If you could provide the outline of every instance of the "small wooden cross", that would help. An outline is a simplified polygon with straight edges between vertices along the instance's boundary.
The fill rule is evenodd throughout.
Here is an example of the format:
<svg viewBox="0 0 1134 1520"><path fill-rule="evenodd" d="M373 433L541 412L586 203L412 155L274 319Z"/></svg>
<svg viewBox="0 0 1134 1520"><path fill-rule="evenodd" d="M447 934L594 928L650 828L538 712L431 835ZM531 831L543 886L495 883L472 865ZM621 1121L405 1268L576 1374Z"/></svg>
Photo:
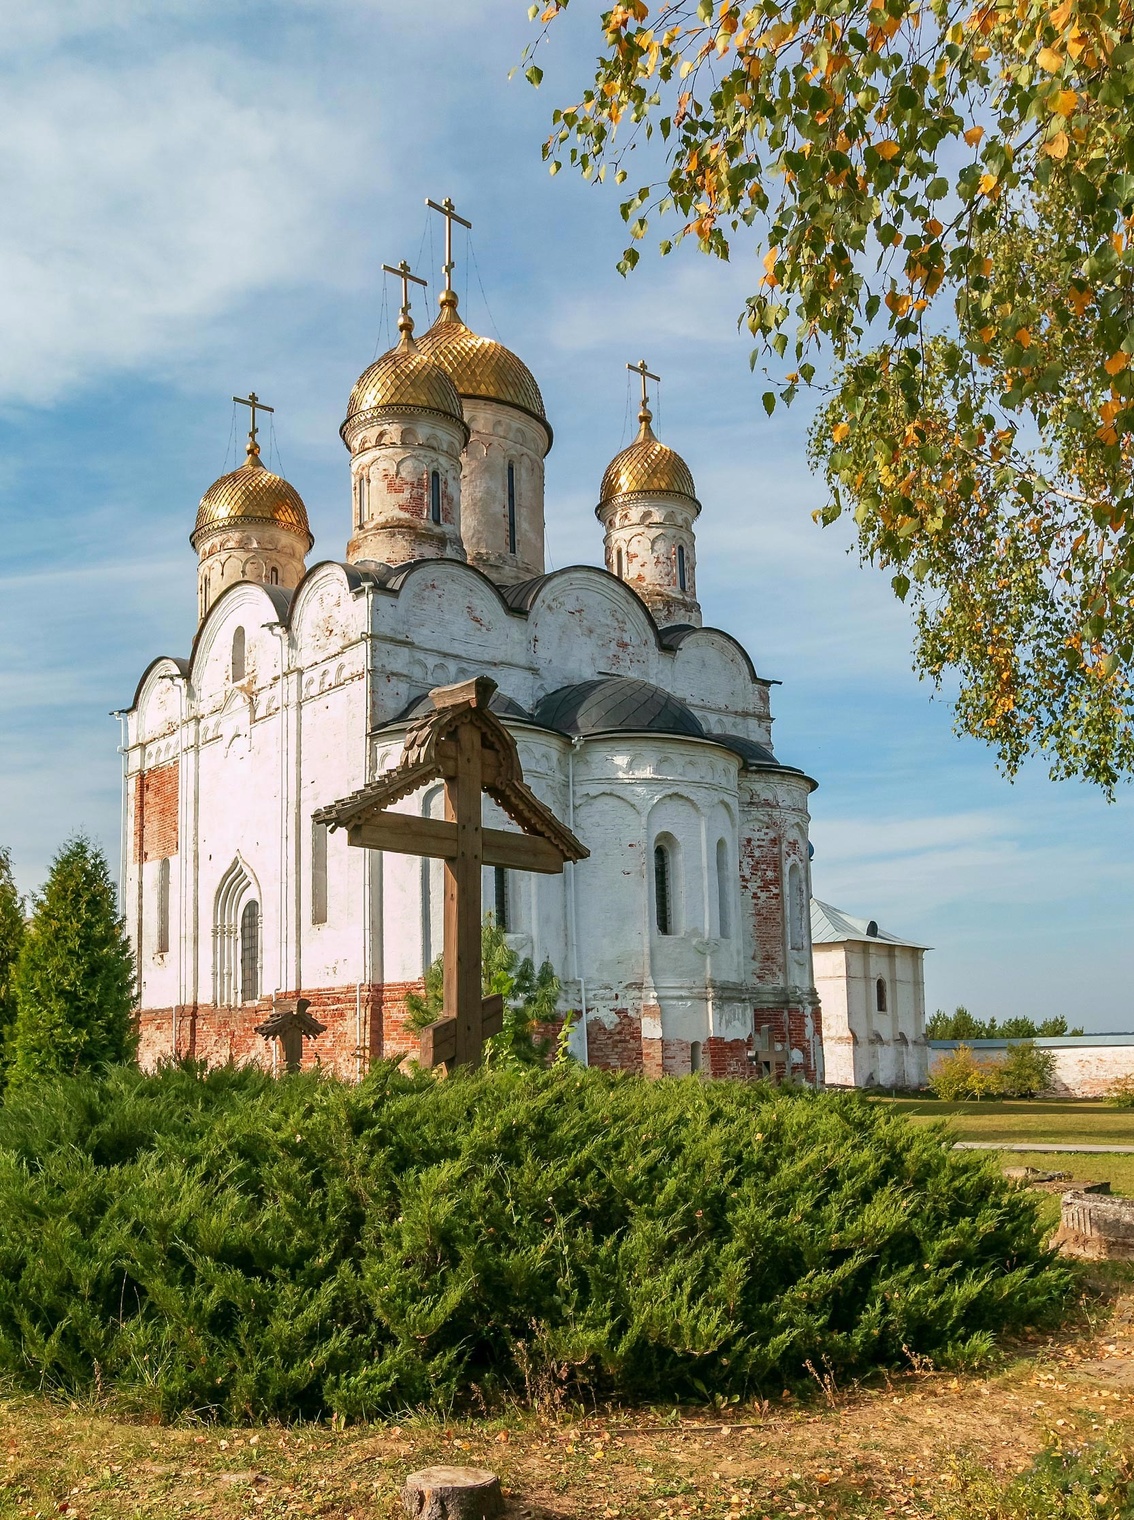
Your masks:
<svg viewBox="0 0 1134 1520"><path fill-rule="evenodd" d="M641 407L645 411L648 407L647 380L652 380L660 384L661 377L647 370L646 360L642 359L636 364L627 363L626 367L628 371L638 373L640 377L642 394L641 399Z"/></svg>
<svg viewBox="0 0 1134 1520"><path fill-rule="evenodd" d="M410 322L410 309L409 286L410 282L427 289L427 281L412 274L408 262L403 259L398 266L382 265L383 271L396 276L400 278L402 283L402 302L399 325L400 329L403 322Z"/></svg>
<svg viewBox="0 0 1134 1520"><path fill-rule="evenodd" d="M313 815L313 821L346 828L350 845L444 860L443 1017L423 1031L420 1056L424 1065L477 1062L485 1040L502 1028L503 1002L482 996L482 866L492 866L546 873L561 873L565 862L585 859L589 852L524 783L516 742L489 706L497 683L484 676L430 692L433 708L416 719L407 730L401 762L377 782ZM444 780L445 820L390 810L394 804L437 779ZM486 793L520 826L524 833L483 827L481 794Z"/></svg>
<svg viewBox="0 0 1134 1520"><path fill-rule="evenodd" d="M256 447L257 433L256 418L257 412L274 413L274 408L261 402L254 391L250 391L248 397L244 398L233 396L233 402L250 407L250 423L249 444Z"/></svg>
<svg viewBox="0 0 1134 1520"><path fill-rule="evenodd" d="M279 1000L273 996L273 1011L265 1021L256 1027L256 1032L267 1040L279 1039L286 1071L300 1072L304 1037L313 1039L325 1031L326 1026L309 1014L309 1000L301 997L291 1000Z"/></svg>
<svg viewBox="0 0 1134 1520"><path fill-rule="evenodd" d="M452 272L455 267L452 245L452 230L454 221L471 231L472 223L456 213L455 207L451 197L446 197L440 204L429 198L425 201L426 206L442 214L446 221L445 240L445 262L443 266L446 292L452 290Z"/></svg>

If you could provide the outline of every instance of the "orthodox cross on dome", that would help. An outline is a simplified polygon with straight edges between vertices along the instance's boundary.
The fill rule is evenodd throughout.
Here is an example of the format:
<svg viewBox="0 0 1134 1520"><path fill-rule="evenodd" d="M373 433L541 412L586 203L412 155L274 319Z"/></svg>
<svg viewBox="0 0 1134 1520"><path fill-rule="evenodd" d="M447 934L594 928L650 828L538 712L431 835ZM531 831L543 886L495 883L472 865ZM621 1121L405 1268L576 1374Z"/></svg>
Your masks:
<svg viewBox="0 0 1134 1520"><path fill-rule="evenodd" d="M425 202L427 207L440 213L445 219L445 261L443 268L446 292L452 292L452 272L455 267L453 256L452 237L453 222L455 222L471 231L473 223L457 214L451 197L447 197L439 204L428 197Z"/></svg>
<svg viewBox="0 0 1134 1520"><path fill-rule="evenodd" d="M247 452L251 455L259 453L257 438L258 429L256 423L257 412L274 413L274 408L262 402L254 391L250 391L246 398L233 396L233 402L250 407L250 428Z"/></svg>
<svg viewBox="0 0 1134 1520"><path fill-rule="evenodd" d="M382 265L383 271L400 278L402 285L402 302L398 326L400 332L412 333L413 325L410 313L410 303L409 286L411 282L425 289L429 283L424 279L413 275L407 261L403 259L398 266Z"/></svg>
<svg viewBox="0 0 1134 1520"><path fill-rule="evenodd" d="M660 384L661 377L649 371L645 360L641 359L637 364L626 363L627 370L639 374L641 382L641 408L638 421L649 422L652 415L649 410L648 403L647 381L652 380Z"/></svg>
<svg viewBox="0 0 1134 1520"><path fill-rule="evenodd" d="M586 858L589 852L525 784L515 740L488 705L498 687L485 676L430 691L432 706L407 728L401 762L376 782L315 813L312 821L346 829L349 845L444 860L443 1016L421 1032L421 1061L424 1066L478 1061L485 1040L502 1028L503 1006L500 996L483 998L481 943L483 866L556 874L567 862ZM445 820L391 809L436 779L444 781ZM482 796L486 792L523 832L483 827Z"/></svg>

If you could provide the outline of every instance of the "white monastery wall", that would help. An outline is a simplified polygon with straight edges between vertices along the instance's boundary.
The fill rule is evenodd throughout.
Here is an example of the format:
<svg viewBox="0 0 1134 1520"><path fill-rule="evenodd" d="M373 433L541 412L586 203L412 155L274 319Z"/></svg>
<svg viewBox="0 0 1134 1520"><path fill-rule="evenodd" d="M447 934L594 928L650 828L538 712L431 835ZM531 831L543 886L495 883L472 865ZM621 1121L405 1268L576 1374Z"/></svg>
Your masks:
<svg viewBox="0 0 1134 1520"><path fill-rule="evenodd" d="M823 1009L827 1083L834 1085L915 1088L924 1086L928 1068L924 1029L925 1020L923 954L919 948L880 940L853 940L813 946L815 983Z"/></svg>
<svg viewBox="0 0 1134 1520"><path fill-rule="evenodd" d="M1050 1095L1077 1098L1103 1098L1121 1081L1134 1079L1134 1033L1097 1036L1038 1038L1033 1042L1054 1056L1055 1072ZM977 1040L967 1042L933 1041L928 1044L928 1072L930 1077L945 1059L962 1043L970 1047L979 1059L992 1061L1003 1057L1013 1042L992 1040Z"/></svg>

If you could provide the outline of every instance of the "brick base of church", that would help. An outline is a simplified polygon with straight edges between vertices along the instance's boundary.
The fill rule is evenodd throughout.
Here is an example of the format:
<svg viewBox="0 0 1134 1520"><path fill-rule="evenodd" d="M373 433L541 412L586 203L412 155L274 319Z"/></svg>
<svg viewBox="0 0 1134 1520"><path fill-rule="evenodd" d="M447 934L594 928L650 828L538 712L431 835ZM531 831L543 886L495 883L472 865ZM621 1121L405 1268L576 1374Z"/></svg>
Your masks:
<svg viewBox="0 0 1134 1520"><path fill-rule="evenodd" d="M327 1027L320 1037L304 1043L304 1069L323 1068L346 1080L358 1079L375 1060L417 1052L418 1038L407 1026L406 995L423 991L423 981L307 989L300 994L309 1000L311 1013ZM174 1059L196 1059L211 1065L254 1065L270 1071L277 1056L275 1041L265 1041L255 1030L271 1011L271 999L234 1008L199 1004L139 1012L139 1062L146 1071ZM711 1036L701 1047L701 1072L712 1078L783 1080L789 1076L811 1083L817 1080L811 1039L807 1039L805 1010L793 1008L781 1010L760 1009L760 1024L770 1026L773 1049L756 1049L752 1038L731 1040ZM692 1045L687 1041L643 1036L641 1016L625 1007L587 1016L588 1065L653 1077L689 1075L692 1068ZM562 1024L540 1025L537 1034L554 1045ZM822 1040L818 1009L811 1014L816 1050ZM794 1048L803 1054L803 1065L790 1065L789 1054Z"/></svg>

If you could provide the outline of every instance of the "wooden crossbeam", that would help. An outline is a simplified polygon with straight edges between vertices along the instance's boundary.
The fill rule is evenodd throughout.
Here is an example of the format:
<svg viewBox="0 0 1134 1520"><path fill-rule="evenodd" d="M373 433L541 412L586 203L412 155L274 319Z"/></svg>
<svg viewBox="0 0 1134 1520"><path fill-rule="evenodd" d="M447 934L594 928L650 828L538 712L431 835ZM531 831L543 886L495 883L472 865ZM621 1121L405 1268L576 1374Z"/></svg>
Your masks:
<svg viewBox="0 0 1134 1520"><path fill-rule="evenodd" d="M387 811L368 822L347 827L349 845L453 861L457 853L457 828L453 822ZM483 865L548 874L557 874L563 871L563 858L554 845L543 838L484 827L482 831L482 861Z"/></svg>
<svg viewBox="0 0 1134 1520"><path fill-rule="evenodd" d="M444 1063L454 1062L456 1052L457 1020L455 1016L445 1016L421 1030L421 1064L428 1068ZM502 995L496 994L482 999L480 1014L480 1034L483 1042L502 1031L504 1002Z"/></svg>

